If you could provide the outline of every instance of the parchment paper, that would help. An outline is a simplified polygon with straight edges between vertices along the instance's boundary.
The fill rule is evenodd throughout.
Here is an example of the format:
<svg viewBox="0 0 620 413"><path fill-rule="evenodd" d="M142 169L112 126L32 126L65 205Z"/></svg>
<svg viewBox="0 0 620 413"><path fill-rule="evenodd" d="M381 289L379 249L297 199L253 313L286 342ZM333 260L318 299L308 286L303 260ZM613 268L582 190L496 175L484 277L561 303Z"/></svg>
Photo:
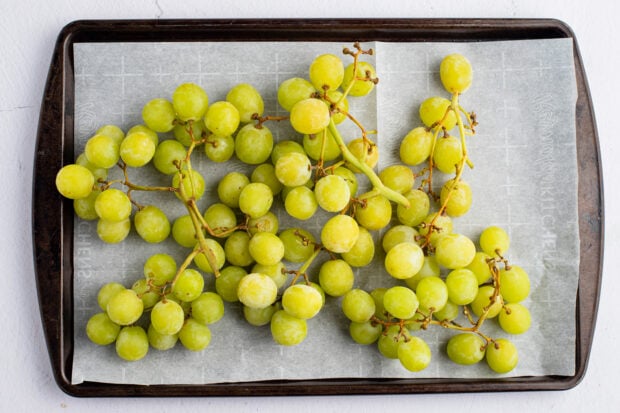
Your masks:
<svg viewBox="0 0 620 413"><path fill-rule="evenodd" d="M437 71L442 56L458 51L469 57L475 72L473 85L461 98L462 107L477 113L480 124L468 147L475 167L463 176L472 185L474 200L469 214L455 220L455 231L475 238L487 225L502 225L513 240L507 257L529 273L532 286L531 295L525 302L534 316L532 328L524 335L510 337L518 347L521 362L508 376L574 375L576 322L575 311L579 261L575 111L576 93L572 39L500 42L464 43L366 43L376 51L368 60L375 64L381 81L368 98L349 98L351 111L369 129L377 129L381 155L379 169L397 162L399 140L412 128L421 125L417 113L421 100L433 95L445 95ZM149 254L171 252L180 262L187 252L170 239L158 245L144 244L133 231L123 244L105 245L97 239L95 222L76 221L74 265L75 334L72 382L76 384L84 381L147 384L183 384L250 381L274 379L420 377L499 377L484 364L464 367L450 362L445 355L445 344L452 333L435 327L419 333L430 345L434 357L428 369L418 373L407 372L396 360L385 359L374 346L358 346L348 337L348 324L339 307L340 299L329 298L320 314L308 322L309 334L303 344L288 348L274 344L268 327L252 327L243 320L240 304L226 303L226 316L211 327L213 341L205 351L194 353L179 346L165 353L151 349L143 360L129 363L117 358L113 346L100 347L89 342L84 330L87 319L99 310L96 299L98 288L113 280L129 286L142 275L142 266ZM307 68L314 56L324 53L340 54L346 44L324 43L87 43L75 45L75 131L76 155L82 151L86 140L103 124L116 124L125 130L141 122L141 106L152 97L169 97L178 84L189 81L203 85L212 101L223 100L228 89L239 82L250 82L263 94L267 114L284 115L276 100L277 84L292 76L307 76ZM199 153L193 162L206 178L209 196L201 202L203 210L214 198L214 188L219 178L231 170L252 171L235 161L220 165L209 162ZM384 254L379 247L373 265L356 270L356 287L370 288L395 284L381 268ZM140 203L157 202L172 220L186 212L174 196L162 203L160 195L138 194ZM140 183L169 184L151 166L129 174ZM301 139L288 125L269 123L276 140ZM507 337L491 319L483 327L490 336ZM353 125L342 128L347 140L360 135ZM282 210L278 211L281 229L293 224ZM303 225L318 237L320 224L308 221ZM214 290L213 278L206 276L206 290ZM171 134L160 134L160 139L171 139ZM329 257L323 255L312 269Z"/></svg>

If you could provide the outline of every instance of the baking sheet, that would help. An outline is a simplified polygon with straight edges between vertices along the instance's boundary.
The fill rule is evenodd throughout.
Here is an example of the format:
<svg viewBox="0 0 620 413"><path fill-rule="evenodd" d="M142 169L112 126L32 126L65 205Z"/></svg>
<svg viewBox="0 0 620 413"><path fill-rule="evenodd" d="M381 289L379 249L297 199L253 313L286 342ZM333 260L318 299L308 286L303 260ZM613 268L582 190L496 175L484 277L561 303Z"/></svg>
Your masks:
<svg viewBox="0 0 620 413"><path fill-rule="evenodd" d="M475 237L486 225L503 225L513 238L509 258L529 271L533 290L528 302L535 323L527 334L514 338L522 357L512 376L573 375L575 367L575 307L579 261L579 244L577 220L577 175L575 145L575 105L576 95L572 39L475 43L367 43L363 46L372 48L380 82L373 95L363 99L350 99L351 111L370 129L377 127L382 167L394 163L398 141L411 127L418 126L417 107L426 96L443 93L436 72L441 56L457 51L468 55L475 69L475 82L461 100L464 107L477 113L480 124L468 147L475 167L464 176L474 190L473 210L455 222L455 230ZM213 339L206 351L194 354L181 348L165 352L151 350L145 359L130 364L115 356L113 346L102 348L88 342L83 330L87 319L97 311L96 292L104 282L121 281L128 286L141 275L143 261L153 252L172 251L181 259L184 251L171 241L155 247L143 244L134 234L124 244L103 247L96 237L94 224L76 220L74 240L74 264L75 335L72 382L134 383L139 384L182 384L247 381L275 379L417 377L498 377L483 364L473 367L456 366L443 355L446 341L451 333L435 327L421 333L433 351L433 361L427 370L413 374L403 369L397 361L382 358L375 348L355 345L347 334L347 324L335 299L329 299L324 310L309 323L309 336L299 347L283 348L272 343L268 328L253 328L242 321L240 305L227 304L225 318L211 327ZM75 121L76 154L99 126L111 122L127 129L140 121L141 106L150 98L170 95L178 83L191 80L206 87L211 101L223 99L228 88L241 81L252 83L264 96L267 114L282 114L275 99L277 84L288 77L304 75L313 56L325 52L339 53L344 44L329 43L242 43L104 43L75 45ZM388 276L372 267L356 271L356 285L365 288L392 283ZM198 160L196 164L211 185L229 169ZM277 141L295 136L290 127L280 124L272 126ZM166 209L171 219L183 213L181 205L173 200ZM484 328L494 336L505 336L488 321ZM345 136L354 136L355 128L348 128ZM310 229L318 235L318 225L312 225ZM207 289L213 289L213 281L208 279ZM285 228L286 214L279 214ZM380 251L375 262L382 262Z"/></svg>

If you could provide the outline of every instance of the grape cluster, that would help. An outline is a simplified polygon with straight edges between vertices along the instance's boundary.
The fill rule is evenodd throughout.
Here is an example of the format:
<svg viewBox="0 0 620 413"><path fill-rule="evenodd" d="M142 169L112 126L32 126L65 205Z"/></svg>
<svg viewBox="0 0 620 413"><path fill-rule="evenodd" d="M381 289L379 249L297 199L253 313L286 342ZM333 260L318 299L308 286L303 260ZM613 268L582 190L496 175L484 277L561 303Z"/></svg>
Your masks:
<svg viewBox="0 0 620 413"><path fill-rule="evenodd" d="M466 214L472 203L472 189L462 178L466 166L471 165L465 141L477 125L475 115L462 110L458 98L472 83L472 67L463 55L448 55L440 65L440 78L452 99L435 96L423 101L419 113L422 124L402 137L399 163L375 172L380 152L369 131L349 111L348 99L366 97L379 81L373 65L362 59L373 52L355 44L353 49L344 48L343 55L353 60L348 66L335 54L323 54L312 60L306 77L292 77L280 83L276 98L288 116L265 115L262 95L249 83L234 85L222 101L210 102L206 90L194 83L183 83L173 91L171 99L159 98L147 102L141 111L144 124L131 127L125 134L118 126L106 125L88 139L83 153L56 174L57 190L72 201L78 218L97 221L97 234L105 244L123 242L133 227L145 242L156 244L170 237L188 252L180 263L167 253L155 253L144 261L143 276L129 288L111 281L100 288L97 298L101 311L89 319L85 330L91 341L102 346L115 343L117 355L126 360L141 360L151 347L163 351L180 343L189 350L200 351L208 347L211 337L209 326L223 318L226 302L241 302L245 321L254 326L269 326L274 342L287 347L301 343L307 336L307 321L319 314L327 299L340 300L353 341L366 345L375 343L383 356L397 359L410 371L421 371L431 362L431 349L416 331L433 325L456 331L446 347L449 358L458 364L473 364L485 357L492 370L502 373L512 370L518 361L516 347L506 339L488 337L482 330L483 321L495 317L508 334L523 334L530 326L530 312L520 303L529 295L529 277L523 269L507 262L508 236L500 227L490 226L479 237L480 252L470 238L453 231L453 218ZM201 153L212 162L223 163L234 157L253 168L251 174L230 171L216 184L217 199L201 211L198 202L207 190L204 177L191 163ZM357 287L353 269L369 265L377 256L377 247L383 249L386 286L368 292ZM140 205L134 192L157 191L169 196L173 193L188 211L172 222L157 205ZM130 180L132 169L149 165L169 178L169 186L144 186ZM275 142L268 122L289 122L299 138ZM362 135L344 139L338 125L352 121ZM282 229L274 208L281 208L299 224ZM305 221L327 215L318 235L304 229ZM438 174L452 175L437 194L432 190ZM107 171L117 166L124 178L110 181ZM204 291L206 275L214 276L215 291ZM358 194L362 176L370 183L371 189ZM382 234L381 244L375 245L373 234ZM316 274L308 273L313 263L318 263ZM462 313L468 323L456 322ZM458 137L450 134L457 127Z"/></svg>

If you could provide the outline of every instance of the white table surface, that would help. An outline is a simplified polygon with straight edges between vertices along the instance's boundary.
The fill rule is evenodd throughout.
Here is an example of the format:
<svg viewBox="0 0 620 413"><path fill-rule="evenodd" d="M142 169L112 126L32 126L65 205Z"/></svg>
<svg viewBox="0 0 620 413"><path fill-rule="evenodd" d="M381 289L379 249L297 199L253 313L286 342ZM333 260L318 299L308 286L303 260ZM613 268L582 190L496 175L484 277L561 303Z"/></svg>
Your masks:
<svg viewBox="0 0 620 413"><path fill-rule="evenodd" d="M214 1L200 0L72 1L0 0L0 161L2 189L0 193L0 218L2 234L0 238L0 281L0 412L18 412L203 411L243 411L298 412L315 411L364 412L403 409L419 411L491 411L501 405L502 411L615 411L620 404L617 380L620 364L617 350L620 332L617 315L620 280L614 269L620 266L620 256L617 252L620 208L615 179L620 178L620 170L615 158L620 150L617 125L612 122L618 112L617 101L620 58L619 3L614 0L587 1L491 0L468 2L463 0L425 1L390 0L386 1L334 0L297 1L237 0ZM256 17L434 17L557 18L567 23L576 35L590 87L598 129L604 170L606 223L606 256L596 331L586 375L579 385L569 391L422 395L254 398L98 398L84 399L68 396L58 388L53 378L43 334L36 293L32 253L31 220L30 214L33 160L40 104L55 39L62 27L73 20L85 19L170 18L252 18Z"/></svg>

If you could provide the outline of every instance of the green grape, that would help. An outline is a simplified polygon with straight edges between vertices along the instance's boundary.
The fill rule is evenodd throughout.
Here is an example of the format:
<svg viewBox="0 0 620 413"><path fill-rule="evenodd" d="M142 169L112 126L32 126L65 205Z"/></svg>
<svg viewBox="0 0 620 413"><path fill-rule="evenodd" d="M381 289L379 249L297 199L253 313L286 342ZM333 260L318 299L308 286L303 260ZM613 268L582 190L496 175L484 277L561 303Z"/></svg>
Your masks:
<svg viewBox="0 0 620 413"><path fill-rule="evenodd" d="M419 233L421 236L428 237L431 245L436 246L438 240L444 235L452 233L453 225L452 219L448 216L444 215L437 216L437 213L432 213L423 219L421 224L419 226Z"/></svg>
<svg viewBox="0 0 620 413"><path fill-rule="evenodd" d="M295 104L296 103L302 100L312 97L316 90L312 84L308 80L298 77L294 77L285 80L278 86L277 97L278 102L286 111L290 111Z"/></svg>
<svg viewBox="0 0 620 413"><path fill-rule="evenodd" d="M458 317L459 313L459 306L455 304L448 300L445 306L440 310L433 313L434 318L439 321L450 321L454 320Z"/></svg>
<svg viewBox="0 0 620 413"><path fill-rule="evenodd" d="M285 247L283 242L277 235L267 232L259 232L252 236L248 246L250 254L257 263L264 265L274 265L281 261L284 257Z"/></svg>
<svg viewBox="0 0 620 413"><path fill-rule="evenodd" d="M210 344L211 338L211 333L209 328L204 324L202 324L190 317L179 332L178 335L179 340L184 347L192 351L202 351Z"/></svg>
<svg viewBox="0 0 620 413"><path fill-rule="evenodd" d="M284 259L289 262L298 263L304 262L310 258L314 252L317 245L314 235L307 231L301 228L296 228L292 227L280 232L279 237L284 246Z"/></svg>
<svg viewBox="0 0 620 413"><path fill-rule="evenodd" d="M260 217L256 218L252 218L247 221L247 229L251 235L252 235L258 232L264 232L277 233L279 229L279 219L273 212L269 211L264 215Z"/></svg>
<svg viewBox="0 0 620 413"><path fill-rule="evenodd" d="M178 117L183 121L197 120L202 117L203 117L208 107L208 97L203 88L196 84L192 83L183 83L176 88L172 96L172 103Z"/></svg>
<svg viewBox="0 0 620 413"><path fill-rule="evenodd" d="M160 334L154 329L152 325L149 325L147 332L148 341L151 347L161 351L169 350L175 346L178 340L178 334L168 335Z"/></svg>
<svg viewBox="0 0 620 413"><path fill-rule="evenodd" d="M215 288L217 293L224 301L231 302L237 302L238 300L237 290L239 282L247 273L245 269L237 266L230 266L223 268L220 272L220 276L215 279Z"/></svg>
<svg viewBox="0 0 620 413"><path fill-rule="evenodd" d="M147 335L143 328L139 326L126 326L121 329L116 340L115 348L118 356L127 361L136 361L142 359L148 353L149 343Z"/></svg>
<svg viewBox="0 0 620 413"><path fill-rule="evenodd" d="M120 146L114 139L106 135L97 134L88 139L85 146L84 153L88 161L97 167L108 169L116 165L120 158L119 150Z"/></svg>
<svg viewBox="0 0 620 413"><path fill-rule="evenodd" d="M529 310L523 305L519 303L506 303L498 315L498 321L501 328L507 333L516 335L524 333L529 330L531 323L531 315Z"/></svg>
<svg viewBox="0 0 620 413"><path fill-rule="evenodd" d="M412 318L415 314L420 304L415 292L408 288L403 286L393 286L395 287L388 288L383 297L383 304L386 311L396 318L402 319L406 320Z"/></svg>
<svg viewBox="0 0 620 413"><path fill-rule="evenodd" d="M122 284L115 282L108 282L101 287L98 292L97 297L97 301L100 308L105 312L107 308L107 303L109 302L110 298L120 291L125 290L125 288Z"/></svg>
<svg viewBox="0 0 620 413"><path fill-rule="evenodd" d="M414 175L412 171L409 167L402 165L392 165L385 168L379 173L379 177L385 186L399 193L404 194L412 190L414 183Z"/></svg>
<svg viewBox="0 0 620 413"><path fill-rule="evenodd" d="M265 215L271 208L273 201L273 195L270 189L266 184L260 183L250 183L244 186L239 195L239 208L244 214L248 215L252 218L257 218Z"/></svg>
<svg viewBox="0 0 620 413"><path fill-rule="evenodd" d="M489 265L489 261L491 258L489 255L483 252L476 252L474 258L470 264L466 268L472 271L475 275L477 279L479 285L486 283L491 277L491 271Z"/></svg>
<svg viewBox="0 0 620 413"><path fill-rule="evenodd" d="M525 270L519 266L512 265L508 268L502 269L499 274L500 282L500 292L503 298L506 302L515 303L520 302L526 299L530 292L530 283L529 276Z"/></svg>
<svg viewBox="0 0 620 413"><path fill-rule="evenodd" d="M97 223L97 227L96 231L99 238L103 241L107 243L112 244L121 242L126 239L130 231L131 227L131 222L129 218L122 221L110 221L102 219L99 219Z"/></svg>
<svg viewBox="0 0 620 413"><path fill-rule="evenodd" d="M150 162L154 155L156 150L156 146L147 134L140 132L134 132L126 136L121 143L119 150L120 157L127 166L134 167L141 167Z"/></svg>
<svg viewBox="0 0 620 413"><path fill-rule="evenodd" d="M241 122L246 123L250 122L253 118L253 115L262 116L264 109L264 103L260 94L252 85L245 83L240 83L232 88L227 94L226 100L234 105L237 109L239 113Z"/></svg>
<svg viewBox="0 0 620 413"><path fill-rule="evenodd" d="M191 217L188 215L184 215L179 217L173 222L172 229L172 236L175 241L180 245L187 248L192 248L196 245L197 241L196 232Z"/></svg>
<svg viewBox="0 0 620 413"><path fill-rule="evenodd" d="M342 84L344 76L344 66L340 58L332 54L322 54L313 60L309 68L309 77L314 87L318 90L335 90Z"/></svg>
<svg viewBox="0 0 620 413"><path fill-rule="evenodd" d="M376 317L382 320L387 321L386 312L383 304L383 300L384 296L388 289L384 287L380 287L372 290L370 294L374 301L375 305L375 317Z"/></svg>
<svg viewBox="0 0 620 413"><path fill-rule="evenodd" d="M407 341L399 343L397 351L397 356L401 364L408 370L414 372L418 372L425 369L430 364L431 358L431 352L427 343L419 337L413 336Z"/></svg>
<svg viewBox="0 0 620 413"><path fill-rule="evenodd" d="M156 148L153 158L153 164L158 171L167 175L171 175L178 171L177 164L186 157L186 151L184 146L179 142L175 140L164 140Z"/></svg>
<svg viewBox="0 0 620 413"><path fill-rule="evenodd" d="M271 190L274 196L278 194L282 191L283 185L278 179L275 172L275 168L272 164L264 163L265 164L258 165L252 172L250 179L251 182L258 182L266 184Z"/></svg>
<svg viewBox="0 0 620 413"><path fill-rule="evenodd" d="M206 245L213 255L217 269L218 270L224 266L226 259L225 250L217 241L213 239L208 238L204 240ZM211 274L215 272L204 253L198 253L194 258L194 262L197 267L204 272ZM195 248L201 248L198 243Z"/></svg>
<svg viewBox="0 0 620 413"><path fill-rule="evenodd" d="M344 295L352 289L355 280L353 271L350 265L345 261L341 259L334 259L324 262L321 266L319 272L319 284L326 294L335 297L339 297Z"/></svg>
<svg viewBox="0 0 620 413"><path fill-rule="evenodd" d="M440 122L442 127L449 131L456 125L457 121L456 114L451 108L451 103L448 99L441 97L435 96L429 98L422 102L419 109L419 116L426 127L431 128L438 126Z"/></svg>
<svg viewBox="0 0 620 413"><path fill-rule="evenodd" d="M186 170L181 173L180 171L175 173L172 179L172 187L176 190L175 194L177 198L182 199L181 192L181 184L182 186L182 191L187 198L193 198L196 200L200 199L203 195L205 190L205 183L204 179L200 173L193 168L189 174Z"/></svg>
<svg viewBox="0 0 620 413"><path fill-rule="evenodd" d="M391 325L380 337L377 343L378 351L385 357L391 359L398 359L398 348L400 344L411 338L410 334L406 328L401 329L400 325Z"/></svg>
<svg viewBox="0 0 620 413"><path fill-rule="evenodd" d="M384 262L385 270L393 277L399 279L405 279L413 277L422 267L424 263L424 254L419 245L413 242L403 242L396 245L387 252Z"/></svg>
<svg viewBox="0 0 620 413"><path fill-rule="evenodd" d="M237 225L237 218L234 211L228 206L222 203L214 203L208 207L203 216L206 222L216 237L225 238L229 236Z"/></svg>
<svg viewBox="0 0 620 413"><path fill-rule="evenodd" d="M408 287L414 290L417 288L419 282L423 279L427 277L440 277L440 268L436 261L435 256L424 256L424 260L422 266L418 272L412 277L408 278L404 280Z"/></svg>
<svg viewBox="0 0 620 413"><path fill-rule="evenodd" d="M299 220L308 220L315 214L318 208L318 203L314 192L309 188L305 186L298 186L291 189L286 195L284 204L286 212L291 216Z"/></svg>
<svg viewBox="0 0 620 413"><path fill-rule="evenodd" d="M112 322L106 313L101 312L94 315L88 320L86 327L86 333L89 339L94 343L100 345L107 345L113 343L116 339L120 331L120 327L117 323Z"/></svg>
<svg viewBox="0 0 620 413"><path fill-rule="evenodd" d="M282 310L277 310L272 316L270 324L271 333L274 340L277 344L288 346L300 344L307 337L307 324L306 320L295 317Z"/></svg>
<svg viewBox="0 0 620 413"><path fill-rule="evenodd" d="M416 226L423 222L428 215L430 210L430 200L427 193L418 189L412 189L405 193L405 197L411 205L407 208L400 204L397 206L396 213L398 221L403 225L412 226Z"/></svg>
<svg viewBox="0 0 620 413"><path fill-rule="evenodd" d="M450 233L441 236L437 241L435 247L435 256L439 265L449 269L463 268L470 264L475 256L476 250L474 243L469 238L462 234Z"/></svg>
<svg viewBox="0 0 620 413"><path fill-rule="evenodd" d="M132 205L130 199L123 191L114 188L110 188L101 192L96 198L94 206L98 216L104 220L114 222L119 222L127 219L131 215Z"/></svg>
<svg viewBox="0 0 620 413"><path fill-rule="evenodd" d="M501 374L510 372L515 368L518 362L518 352L516 346L511 341L501 338L494 341L494 343L489 344L486 351L486 361L490 368L494 371Z"/></svg>
<svg viewBox="0 0 620 413"><path fill-rule="evenodd" d="M435 167L440 171L446 174L454 174L456 171L456 166L460 164L463 158L461 142L457 137L450 135L451 136L438 137L436 143L433 155L433 162Z"/></svg>
<svg viewBox="0 0 620 413"><path fill-rule="evenodd" d="M78 217L84 220L95 220L99 218L96 212L95 207L95 202L97 197L100 193L99 189L94 189L88 196L84 198L73 199L73 207L74 211Z"/></svg>
<svg viewBox="0 0 620 413"><path fill-rule="evenodd" d="M258 309L245 306L243 307L243 311L244 317L249 324L256 326L263 326L269 324L275 312L279 310L279 306L275 304L273 305Z"/></svg>
<svg viewBox="0 0 620 413"><path fill-rule="evenodd" d="M420 308L426 312L432 309L433 311L442 309L446 305L449 296L448 289L445 282L441 278L434 276L428 276L430 277L425 277L420 280L416 288L415 293L418 299Z"/></svg>
<svg viewBox="0 0 620 413"><path fill-rule="evenodd" d="M150 243L158 243L164 241L170 233L171 229L170 223L164 212L156 206L150 205L139 210L135 215L134 222L136 230L142 239Z"/></svg>
<svg viewBox="0 0 620 413"><path fill-rule="evenodd" d="M328 90L325 94L326 95L322 100L328 107L330 109L331 117L335 124L339 124L347 119L347 114L349 111L349 104L347 99L341 91L337 90Z"/></svg>
<svg viewBox="0 0 620 413"><path fill-rule="evenodd" d="M145 104L142 111L142 117L147 127L156 132L161 133L169 132L173 129L176 117L175 109L172 102L163 98L155 98Z"/></svg>
<svg viewBox="0 0 620 413"><path fill-rule="evenodd" d="M177 265L174 259L171 255L164 253L157 253L150 256L145 262L143 269L143 273L146 279L155 286L162 286L171 281L172 281L177 271Z"/></svg>
<svg viewBox="0 0 620 413"><path fill-rule="evenodd" d="M223 317L225 309L224 308L223 299L218 294L211 292L204 292L196 299L191 304L191 316L198 322L209 325L217 322Z"/></svg>
<svg viewBox="0 0 620 413"><path fill-rule="evenodd" d="M321 154L324 162L332 161L338 158L341 154L340 148L328 128L327 128L317 134L308 134L304 135L302 143L305 151L310 158L314 160L318 160L321 159Z"/></svg>
<svg viewBox="0 0 620 413"><path fill-rule="evenodd" d="M241 267L245 267L253 264L255 260L250 253L249 247L250 239L250 235L245 231L235 231L227 238L224 244L224 250L226 258L230 264Z"/></svg>
<svg viewBox="0 0 620 413"><path fill-rule="evenodd" d="M440 194L440 201L442 205L446 205L445 212L449 215L455 217L461 216L468 212L471 206L472 200L472 194L471 187L465 181L460 181L455 185L454 179L452 179L443 184Z"/></svg>
<svg viewBox="0 0 620 413"><path fill-rule="evenodd" d="M102 168L95 165L88 160L85 153L81 153L76 159L75 164L82 166L86 168L91 171L95 180L95 183L106 180L108 175L108 171L106 168Z"/></svg>
<svg viewBox="0 0 620 413"><path fill-rule="evenodd" d="M401 161L407 165L415 166L420 164L428 159L431 153L433 141L433 133L424 127L416 127L406 134L400 144L399 152Z"/></svg>
<svg viewBox="0 0 620 413"><path fill-rule="evenodd" d="M120 325L128 325L132 324L138 320L142 314L144 306L142 300L137 296L136 292L130 289L124 289L119 291L109 298L106 307L106 312L113 322Z"/></svg>
<svg viewBox="0 0 620 413"><path fill-rule="evenodd" d="M369 197L364 197L370 193L366 193L359 197L363 200L361 206L358 206L355 211L355 218L359 224L369 230L379 230L385 228L390 223L392 216L392 207L390 202L384 195L377 195Z"/></svg>
<svg viewBox="0 0 620 413"><path fill-rule="evenodd" d="M362 163L364 163L371 168L375 167L379 158L379 153L377 145L368 143L369 142L361 138L351 140L347 145L348 149L354 157L358 159ZM359 169L349 162L344 163L352 172L361 173Z"/></svg>
<svg viewBox="0 0 620 413"><path fill-rule="evenodd" d="M321 231L321 242L326 249L335 253L341 253L349 251L355 244L359 235L359 227L355 219L347 215L335 215L326 221Z"/></svg>
<svg viewBox="0 0 620 413"><path fill-rule="evenodd" d="M497 226L490 226L483 230L480 236L479 242L482 250L491 257L502 256L506 253L510 245L510 239L505 230Z"/></svg>
<svg viewBox="0 0 620 413"><path fill-rule="evenodd" d="M263 308L269 306L275 302L277 296L278 288L274 280L267 275L259 273L251 273L244 276L239 282L237 292L238 298L241 303L252 308Z"/></svg>
<svg viewBox="0 0 620 413"><path fill-rule="evenodd" d="M206 113L204 121L206 127L214 134L220 136L228 136L233 134L237 129L240 123L240 117L239 112L233 104L227 101L218 101L209 106Z"/></svg>
<svg viewBox="0 0 620 413"><path fill-rule="evenodd" d="M282 140L275 144L272 150L270 158L273 165L276 165L279 159L283 156L290 153L298 153L304 155L306 155L305 151L302 145L297 142L293 140Z"/></svg>
<svg viewBox="0 0 620 413"><path fill-rule="evenodd" d="M444 57L440 65L440 78L446 90L451 93L463 93L471 86L473 74L471 65L467 58L460 54L454 53Z"/></svg>
<svg viewBox="0 0 620 413"><path fill-rule="evenodd" d="M447 286L449 298L450 301L458 305L466 305L470 303L475 299L478 292L478 280L475 274L470 270L465 268L461 268L452 271L448 274L445 281Z"/></svg>
<svg viewBox="0 0 620 413"><path fill-rule="evenodd" d="M218 196L221 202L232 208L239 208L239 200L240 194L244 187L250 183L250 179L245 175L239 172L230 172L223 177L218 184L217 189Z"/></svg>
<svg viewBox="0 0 620 413"><path fill-rule="evenodd" d="M99 128L95 133L98 134L106 135L113 138L119 145L125 136L124 132L118 126L109 124L110 125L105 125Z"/></svg>
<svg viewBox="0 0 620 413"><path fill-rule="evenodd" d="M382 331L382 324L375 324L371 321L367 321L361 323L351 322L349 326L349 333L352 339L357 343L363 345L368 345L374 343L378 340L381 335Z"/></svg>
<svg viewBox="0 0 620 413"><path fill-rule="evenodd" d="M349 192L352 197L356 195L358 187L357 177L356 177L354 172L347 168L342 166L334 169L332 174L339 176L344 179L349 187Z"/></svg>
<svg viewBox="0 0 620 413"><path fill-rule="evenodd" d="M232 157L235 152L235 142L232 136L221 136L213 135L208 137L204 146L206 156L212 161L220 163L228 161Z"/></svg>
<svg viewBox="0 0 620 413"><path fill-rule="evenodd" d="M359 235L353 247L348 251L341 254L341 257L350 265L354 267L363 267L369 264L374 259L375 249L374 240L370 232L365 227L359 227Z"/></svg>
<svg viewBox="0 0 620 413"><path fill-rule="evenodd" d="M167 300L165 299L160 301L152 308L150 316L151 325L159 334L170 335L177 334L183 326L185 319L185 315L183 309L180 304L172 300Z"/></svg>
<svg viewBox="0 0 620 413"><path fill-rule="evenodd" d="M346 91L349 90L349 95L354 96L364 96L370 93L374 88L374 84L373 80L376 79L376 71L372 64L365 62L357 61L357 68L353 62L345 68L342 84L342 89Z"/></svg>
<svg viewBox="0 0 620 413"><path fill-rule="evenodd" d="M314 98L308 98L298 102L291 108L289 120L293 128L298 132L302 134L315 134L320 132L326 128L330 121L330 117L329 108L321 100Z"/></svg>
<svg viewBox="0 0 620 413"><path fill-rule="evenodd" d="M494 318L499 314L503 306L503 300L501 295L499 294L494 298L494 287L489 285L479 286L477 297L470 304L472 310L476 316L482 315L486 308L488 309L487 318Z"/></svg>
<svg viewBox="0 0 620 413"><path fill-rule="evenodd" d="M134 125L127 131L127 135L129 135L133 133L143 133L147 135L153 142L153 144L157 147L159 144L159 137L156 132L144 125ZM118 141L119 146L122 140L122 139Z"/></svg>
<svg viewBox="0 0 620 413"><path fill-rule="evenodd" d="M199 120L197 121L192 121L191 123L183 124L177 124L173 127L172 131L174 136L177 141L186 147L188 147L194 142L198 141L207 135L207 131L203 121Z"/></svg>
<svg viewBox="0 0 620 413"><path fill-rule="evenodd" d="M405 242L416 243L416 237L418 236L418 232L413 228L409 226L405 225L394 225L387 230L383 236L382 241L382 246L383 250L387 253L395 246L401 243Z"/></svg>
<svg viewBox="0 0 620 413"><path fill-rule="evenodd" d="M306 155L296 152L292 152L284 154L280 157L275 164L275 174L277 178L284 186L295 187L303 185L311 178L312 170L310 161Z"/></svg>
<svg viewBox="0 0 620 413"><path fill-rule="evenodd" d="M341 304L344 315L351 321L360 323L365 322L371 319L375 312L375 302L372 296L366 291L359 289L352 289L343 296Z"/></svg>
<svg viewBox="0 0 620 413"><path fill-rule="evenodd" d="M275 282L278 289L284 286L284 285L288 279L288 274L284 265L281 261L273 265L264 265L256 263L251 270L252 273L258 273L266 275L270 277Z"/></svg>
<svg viewBox="0 0 620 413"><path fill-rule="evenodd" d="M190 302L194 300L202 293L204 286L204 277L197 271L191 268L187 268L181 272L172 286L172 292L177 299L184 302Z"/></svg>
<svg viewBox="0 0 620 413"><path fill-rule="evenodd" d="M56 187L60 194L69 199L79 199L88 197L92 192L95 181L94 177L91 171L81 165L71 164L61 168L57 174L55 181Z"/></svg>
<svg viewBox="0 0 620 413"><path fill-rule="evenodd" d="M481 361L485 357L486 341L477 334L469 333L459 333L450 338L447 345L447 353L449 358L455 363L463 365L472 365Z"/></svg>
<svg viewBox="0 0 620 413"><path fill-rule="evenodd" d="M315 183L314 193L319 206L323 209L329 212L338 212L344 210L349 203L351 196L349 186L344 179L337 175L327 175L321 178Z"/></svg>
<svg viewBox="0 0 620 413"><path fill-rule="evenodd" d="M141 278L136 281L132 286L131 289L135 291L142 301L145 310L153 307L160 299L160 295L157 289L152 289L149 285L147 279Z"/></svg>
<svg viewBox="0 0 620 413"><path fill-rule="evenodd" d="M273 147L273 137L272 133L267 127L263 125L259 128L250 123L239 129L235 138L235 153L239 160L247 164L256 165L263 163L270 157Z"/></svg>
<svg viewBox="0 0 620 413"><path fill-rule="evenodd" d="M302 284L296 284L287 288L282 295L282 307L287 313L297 318L304 319L309 319L315 316L321 310L323 303L322 295L314 288L308 285Z"/></svg>

